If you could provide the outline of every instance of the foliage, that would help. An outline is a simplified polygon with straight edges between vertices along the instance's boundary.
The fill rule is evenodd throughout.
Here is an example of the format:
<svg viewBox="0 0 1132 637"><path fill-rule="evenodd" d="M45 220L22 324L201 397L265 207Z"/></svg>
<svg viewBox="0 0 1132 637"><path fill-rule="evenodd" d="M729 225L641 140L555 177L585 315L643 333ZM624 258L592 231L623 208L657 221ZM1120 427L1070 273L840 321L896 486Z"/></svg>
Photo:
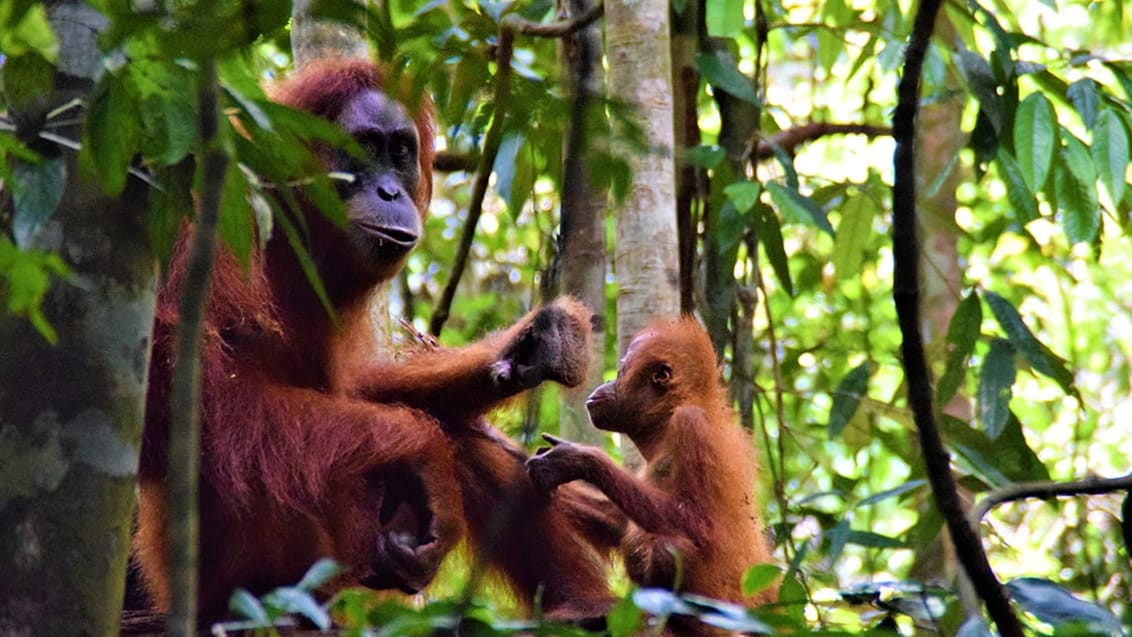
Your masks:
<svg viewBox="0 0 1132 637"><path fill-rule="evenodd" d="M794 606L766 619L777 633L815 622L829 630L861 631L892 619L905 628L916 619L892 601L928 588L914 584L923 568L946 581L948 572L930 569L942 522L932 505L903 396L891 295L892 260L888 237L891 145L884 137L827 136L749 156L738 168L724 150L720 94L757 106L759 140L811 122L887 123L906 34L908 3L707 0L704 24L723 56L703 50L694 59L701 81L696 97L703 143L681 155L707 181L697 251L700 311L722 313L723 370L730 381L745 354L754 356L756 438L765 442L769 506ZM1115 55L1132 25L1118 1L1038 3L1021 7L973 1L948 4L949 29L939 32L926 60L925 106L960 100L966 150L947 159L944 174L926 175L920 189L930 197L958 174L957 210L925 219L956 240L960 274L948 283L955 310L930 344L942 425L959 480L971 496L1014 482L1128 472L1128 450L1122 420L1132 404L1132 323L1129 319L1132 189L1126 184L1132 141L1132 63ZM0 117L3 210L0 214L0 295L8 311L27 317L47 339L55 338L39 307L46 288L68 274L59 256L35 250L35 236L48 228L66 180L59 154L80 148L81 165L110 193L121 193L133 178L150 184L147 226L157 251L167 256L195 185L197 59L217 58L225 113L220 139L230 159L220 223L223 239L241 258L277 230L302 254L303 228L290 186L301 183L328 216L342 218L332 184L307 149L312 140L350 146L332 126L268 102L259 82L285 69L287 2L222 0L207 12L197 2L157 3L140 12L127 3L94 2L109 19L102 76L88 104L40 109L59 50L42 3L25 0L0 6L0 93L7 111L42 111L29 121ZM457 296L444 341L460 345L520 314L554 275L562 132L570 111L563 97L554 40L519 37L495 189L479 222L467 281ZM406 87L405 100L426 92L434 97L447 151L476 158L494 112L491 92L500 20L510 11L534 21L551 18L551 2L391 2L364 19L379 55ZM1017 602L1043 623L1058 624L1042 605L1110 625L1067 599L1089 598L1132 623L1132 568L1117 542L1118 501L1099 498L1004 507L984 530L994 566L1012 581ZM446 280L467 202L468 173L454 172L439 180L424 245L411 256L393 307L421 329ZM393 618L423 631L459 611L480 630L520 630L486 607L439 600L420 609L358 610L357 624ZM590 175L618 189L628 182L622 155L648 148L632 132L588 148ZM688 599L627 596L625 610L687 609ZM931 619L943 633L960 630L960 609L953 595L939 593L946 612ZM256 620L297 609L278 599L243 608ZM339 0L320 4L324 16L353 21L352 4ZM595 103L593 119L625 113L623 104ZM544 401L533 419L553 430L553 401ZM756 315L743 317L736 307L741 294L758 300ZM1045 594L1033 576L1058 578L1061 592ZM754 351L735 351L742 331L753 334ZM692 2L677 0L676 20L689 18ZM86 125L82 136L68 136L80 115ZM973 620L963 625L964 634L984 634ZM617 366L611 337L605 369ZM334 612L354 613L346 596ZM507 414L498 419L510 427L522 416Z"/></svg>

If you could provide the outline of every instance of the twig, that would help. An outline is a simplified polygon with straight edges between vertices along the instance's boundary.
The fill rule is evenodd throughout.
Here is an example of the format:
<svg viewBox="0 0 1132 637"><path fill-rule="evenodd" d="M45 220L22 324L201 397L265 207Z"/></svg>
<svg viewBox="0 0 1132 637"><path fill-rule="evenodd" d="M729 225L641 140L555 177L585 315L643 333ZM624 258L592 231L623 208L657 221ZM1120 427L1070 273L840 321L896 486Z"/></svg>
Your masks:
<svg viewBox="0 0 1132 637"><path fill-rule="evenodd" d="M951 468L950 457L942 441L935 419L932 386L926 361L921 331L919 284L920 254L917 232L915 179L915 122L919 103L920 81L925 54L942 0L922 0L914 18L913 30L906 49L904 71L898 86L899 99L893 118L893 136L895 140L893 202L894 303L897 311L902 338L902 358L908 389L908 399L917 427L924 460L936 503L948 526L959 560L1002 637L1022 637L1022 628L1011 606L1007 592L992 570L978 534L964 514Z"/></svg>
<svg viewBox="0 0 1132 637"><path fill-rule="evenodd" d="M968 514L968 521L976 528L991 509L1003 503L1030 498L1048 499L1058 497L1101 494L1132 489L1132 473L1121 477L1103 478L1094 476L1075 481L1061 482L1048 481L1015 483L993 490L978 501Z"/></svg>
<svg viewBox="0 0 1132 637"><path fill-rule="evenodd" d="M803 144L828 135L845 134L863 134L870 138L888 136L892 135L892 129L888 127L868 124L841 124L821 122L812 122L783 130L765 139L759 139L752 149L750 158L756 162L773 158L777 148L792 154L797 147Z"/></svg>
<svg viewBox="0 0 1132 637"><path fill-rule="evenodd" d="M492 119L485 136L484 145L477 170L467 216L453 262L452 271L431 318L429 332L438 337L449 316L452 302L466 265L497 154L501 144L505 125L507 102L510 94L511 60L514 49L514 37L516 33L541 37L563 37L586 27L602 14L603 5L597 4L589 10L576 18L552 23L531 23L514 14L509 14L501 20L498 44L496 48L497 62L494 103Z"/></svg>
<svg viewBox="0 0 1132 637"><path fill-rule="evenodd" d="M192 238L179 312L170 404L172 417L169 439L167 508L171 513L168 519L171 605L168 628L170 635L185 637L194 636L197 607L197 565L199 525L197 503L199 470L201 373L199 355L205 308L215 253L220 199L228 163L228 156L218 142L217 78L214 60L203 60L198 89L200 142L203 180L198 218Z"/></svg>

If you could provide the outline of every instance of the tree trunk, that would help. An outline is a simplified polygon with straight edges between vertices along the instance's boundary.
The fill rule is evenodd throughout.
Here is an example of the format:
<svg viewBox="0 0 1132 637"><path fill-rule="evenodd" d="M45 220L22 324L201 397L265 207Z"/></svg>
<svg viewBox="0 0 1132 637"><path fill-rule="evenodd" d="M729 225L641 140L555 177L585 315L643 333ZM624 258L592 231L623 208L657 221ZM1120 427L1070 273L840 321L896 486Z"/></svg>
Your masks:
<svg viewBox="0 0 1132 637"><path fill-rule="evenodd" d="M67 188L53 217L30 240L26 248L55 251L73 271L69 280L54 282L44 301L43 311L60 336L57 346L50 345L24 319L0 314L0 450L0 591L0 634L69 635L117 635L128 554L154 304L155 265L142 224L145 194L137 182L130 183L122 197L112 200L103 195L97 182L82 175L73 152L66 151ZM93 38L106 22L86 4L66 1L53 6L49 14L59 39L61 55L56 88L47 109L89 94L100 63ZM62 131L68 138L79 139L80 131Z"/></svg>
<svg viewBox="0 0 1132 637"><path fill-rule="evenodd" d="M559 427L562 437L600 446L604 436L590 423L585 405L588 392L602 382L605 344L605 323L604 319L606 262L605 213L608 196L604 189L595 188L583 165L588 139L602 132L591 128L595 125L593 95L599 91L605 78L601 65L601 23L596 23L562 40L559 49L563 72L573 104L572 115L565 135L561 203L561 280L563 292L576 296L593 312L596 319L593 332L593 360L586 381L576 389L564 389ZM558 19L569 19L583 13L593 5L593 0L558 0Z"/></svg>
<svg viewBox="0 0 1132 637"><path fill-rule="evenodd" d="M614 260L618 286L617 307L618 351L623 352L633 335L655 317L676 315L679 310L679 286L675 202L675 169L673 159L674 138L668 2L661 0L612 0L606 3L606 36L610 94L612 98L633 106L649 143L654 147L651 153L631 159L632 180L628 197L616 210L617 227Z"/></svg>

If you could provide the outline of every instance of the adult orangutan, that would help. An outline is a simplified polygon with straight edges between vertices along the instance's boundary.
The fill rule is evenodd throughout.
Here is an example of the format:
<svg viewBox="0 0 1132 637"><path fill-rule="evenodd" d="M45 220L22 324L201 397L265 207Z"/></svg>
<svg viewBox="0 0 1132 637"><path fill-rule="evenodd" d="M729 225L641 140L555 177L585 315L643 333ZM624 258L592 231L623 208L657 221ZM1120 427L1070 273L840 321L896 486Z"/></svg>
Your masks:
<svg viewBox="0 0 1132 637"><path fill-rule="evenodd" d="M546 436L553 445L527 461L528 470L536 485L547 493L573 480L584 480L605 494L630 520L621 544L628 574L637 585L689 592L740 603L768 602L776 595L770 590L750 599L741 592L742 573L753 564L771 561L770 548L753 492L758 466L748 434L735 420L719 376L710 338L692 318L656 321L633 338L619 366L617 378L596 388L586 402L592 422L599 428L628 434L647 462L642 477L635 476L618 467L602 450ZM671 626L676 634L704 634L705 627L678 622Z"/></svg>
<svg viewBox="0 0 1132 637"><path fill-rule="evenodd" d="M513 326L463 349L424 351L401 363L375 358L367 304L375 287L393 277L420 238L432 186L434 119L428 103L411 110L384 91L380 72L367 61L330 60L312 66L274 89L276 101L326 118L353 136L367 153L363 159L334 148L317 148L328 169L353 177L340 191L348 212L348 226L337 227L312 208L306 215L306 246L336 313L337 326L320 302L285 237L272 236L245 272L231 253L221 253L215 266L202 345L202 423L200 499L200 618L206 621L222 617L232 590L240 586L257 593L295 581L319 557L331 557L349 569L335 585L359 583L375 588L417 591L430 581L443 557L468 530L474 549L501 569L522 600L530 603L540 589L544 611L562 617L600 615L609 600L598 553L578 535L602 515L581 495L550 504L532 488L523 465L527 455L482 421L484 412L547 379L574 386L585 377L591 315L581 304L564 298L528 314ZM134 555L155 610L168 609L166 485L170 382L178 300L182 292L188 232L184 232L159 293L140 475L140 503Z"/></svg>

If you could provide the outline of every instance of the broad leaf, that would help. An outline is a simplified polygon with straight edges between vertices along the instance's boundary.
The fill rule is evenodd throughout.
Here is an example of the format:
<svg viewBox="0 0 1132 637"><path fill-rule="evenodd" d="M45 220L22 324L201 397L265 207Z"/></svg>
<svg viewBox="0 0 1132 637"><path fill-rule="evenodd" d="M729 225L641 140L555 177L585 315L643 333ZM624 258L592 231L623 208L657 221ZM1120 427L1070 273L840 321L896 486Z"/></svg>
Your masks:
<svg viewBox="0 0 1132 637"><path fill-rule="evenodd" d="M1025 224L1040 217L1040 211L1035 194L1028 185L1016 160L1003 148L999 146L995 158L1006 187L1007 197L1020 223Z"/></svg>
<svg viewBox="0 0 1132 637"><path fill-rule="evenodd" d="M996 319L1007 335L1012 346L1030 365L1036 371L1054 380L1068 395L1079 396L1073 384L1073 373L1066 367L1065 362L1037 339L1025 324L1015 308L1005 299L995 292L985 292L986 299Z"/></svg>
<svg viewBox="0 0 1132 637"><path fill-rule="evenodd" d="M833 236L835 233L824 210L813 200L792 189L775 182L770 182L766 187L773 200L785 218L811 224Z"/></svg>
<svg viewBox="0 0 1132 637"><path fill-rule="evenodd" d="M866 361L849 372L838 385L834 392L827 429L829 437L833 439L838 437L855 414L861 400L866 395L869 376L871 375L872 367L870 361Z"/></svg>
<svg viewBox="0 0 1132 637"><path fill-rule="evenodd" d="M892 498L898 497L907 493L918 489L927 485L927 481L923 479L916 479L905 482L903 485L876 493L860 501L857 505L858 507L871 505Z"/></svg>
<svg viewBox="0 0 1132 637"><path fill-rule="evenodd" d="M1100 100L1100 92L1097 82L1090 78L1083 78L1074 82L1068 87L1067 94L1081 118L1087 128L1092 129L1096 124Z"/></svg>
<svg viewBox="0 0 1132 637"><path fill-rule="evenodd" d="M951 319L946 339L948 350L948 359L944 372L937 383L936 392L936 404L942 406L952 398L962 383L967 371L967 364L981 333L982 313L981 302L977 293L973 291L960 302Z"/></svg>
<svg viewBox="0 0 1132 637"><path fill-rule="evenodd" d="M708 0L705 5L705 22L709 37L726 38L732 38L740 35L744 26L744 0Z"/></svg>
<svg viewBox="0 0 1132 637"><path fill-rule="evenodd" d="M795 296L795 291L789 268L779 221L773 209L766 205L761 204L755 208L754 223L758 236L758 241L762 245L773 270L780 283L791 297Z"/></svg>
<svg viewBox="0 0 1132 637"><path fill-rule="evenodd" d="M834 244L833 260L834 270L838 280L843 282L853 278L859 273L873 229L872 224L877 208L871 198L863 194L848 197L841 209L841 219Z"/></svg>
<svg viewBox="0 0 1132 637"><path fill-rule="evenodd" d="M1014 361L1015 352L1009 341L996 337L991 343L990 349L985 358L980 372L977 396L979 418L988 437L993 440L1000 435L1009 417L1009 405L1012 395L1012 388L1016 375L1016 369Z"/></svg>
<svg viewBox="0 0 1132 637"><path fill-rule="evenodd" d="M751 80L747 77L731 62L726 63L717 56L708 54L697 54L696 59L697 67L704 79L714 87L723 90L737 98L754 103L759 103Z"/></svg>
<svg viewBox="0 0 1132 637"><path fill-rule="evenodd" d="M724 192L734 205L736 209L742 213L746 213L750 211L758 201L762 188L759 182L743 180L732 183L724 187Z"/></svg>
<svg viewBox="0 0 1132 637"><path fill-rule="evenodd" d="M127 173L138 147L140 132L133 99L120 80L113 73L106 73L96 88L88 106L86 132L81 152L86 166L92 166L99 177L104 191L112 197L121 193L126 183Z"/></svg>
<svg viewBox="0 0 1132 637"><path fill-rule="evenodd" d="M774 564L756 564L745 571L742 580L742 590L745 595L752 595L766 589L781 577L782 573L782 569L778 566Z"/></svg>
<svg viewBox="0 0 1132 637"><path fill-rule="evenodd" d="M22 248L27 248L38 230L49 220L62 199L66 184L66 167L64 159L60 156L42 159L34 163L16 159L12 163L11 174L12 182L11 186L13 207L12 228L13 237L16 245Z"/></svg>
<svg viewBox="0 0 1132 637"><path fill-rule="evenodd" d="M1112 202L1119 203L1123 198L1127 184L1126 177L1126 170L1129 164L1130 154L1128 134L1119 116L1106 108L1099 115L1092 131L1092 144L1090 148L1094 165L1102 185L1106 190Z"/></svg>
<svg viewBox="0 0 1132 637"><path fill-rule="evenodd" d="M1124 635L1121 623L1112 613L1096 604L1079 598L1055 583L1044 579L1029 577L1022 577L1007 582L1006 587L1017 604L1040 620L1056 627L1076 625L1086 630L1088 634Z"/></svg>
<svg viewBox="0 0 1132 637"><path fill-rule="evenodd" d="M1095 188L1091 184L1083 182L1067 166L1067 153L1062 153L1063 163L1059 163L1055 169L1055 189L1062 227L1070 243L1091 243L1098 235L1101 224L1100 208Z"/></svg>
<svg viewBox="0 0 1132 637"><path fill-rule="evenodd" d="M1036 92L1028 96L1018 107L1013 126L1015 155L1023 177L1030 191L1035 193L1041 191L1048 177L1057 141L1058 126L1055 119L1052 105L1042 93Z"/></svg>
<svg viewBox="0 0 1132 637"><path fill-rule="evenodd" d="M218 231L225 244L233 253L245 269L249 267L251 253L254 247L254 221L248 199L245 194L244 177L236 163L230 161L226 172L219 206Z"/></svg>

